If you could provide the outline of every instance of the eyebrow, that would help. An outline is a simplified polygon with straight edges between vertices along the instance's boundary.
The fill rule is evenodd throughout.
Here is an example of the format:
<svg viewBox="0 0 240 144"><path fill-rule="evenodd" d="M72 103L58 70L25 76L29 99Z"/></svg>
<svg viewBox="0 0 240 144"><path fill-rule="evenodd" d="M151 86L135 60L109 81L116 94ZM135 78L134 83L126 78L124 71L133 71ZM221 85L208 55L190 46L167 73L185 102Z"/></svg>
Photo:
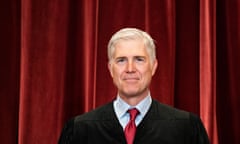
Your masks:
<svg viewBox="0 0 240 144"><path fill-rule="evenodd" d="M134 56L134 58L144 58L145 60L146 56Z"/></svg>
<svg viewBox="0 0 240 144"><path fill-rule="evenodd" d="M146 56L137 55L132 57L135 57L133 58L140 57L143 58L141 57L145 58ZM117 56L119 57L115 57L118 58L127 58L129 56Z"/></svg>
<svg viewBox="0 0 240 144"><path fill-rule="evenodd" d="M114 58L116 59L124 59L128 57L125 56L121 56L119 57Z"/></svg>
<svg viewBox="0 0 240 144"><path fill-rule="evenodd" d="M129 57L125 56L118 56L120 57L116 57L115 60L122 59L127 59ZM133 58L141 58L146 59L146 56L133 56Z"/></svg>

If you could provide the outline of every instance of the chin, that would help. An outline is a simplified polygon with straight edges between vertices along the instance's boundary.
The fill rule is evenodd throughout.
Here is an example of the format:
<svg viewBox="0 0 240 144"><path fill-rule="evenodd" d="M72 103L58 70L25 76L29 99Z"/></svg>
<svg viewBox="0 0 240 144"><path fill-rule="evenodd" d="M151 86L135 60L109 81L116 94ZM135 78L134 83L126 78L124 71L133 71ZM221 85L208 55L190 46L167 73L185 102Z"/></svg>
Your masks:
<svg viewBox="0 0 240 144"><path fill-rule="evenodd" d="M123 95L127 97L135 97L140 95L141 94L137 91L127 91L123 92Z"/></svg>

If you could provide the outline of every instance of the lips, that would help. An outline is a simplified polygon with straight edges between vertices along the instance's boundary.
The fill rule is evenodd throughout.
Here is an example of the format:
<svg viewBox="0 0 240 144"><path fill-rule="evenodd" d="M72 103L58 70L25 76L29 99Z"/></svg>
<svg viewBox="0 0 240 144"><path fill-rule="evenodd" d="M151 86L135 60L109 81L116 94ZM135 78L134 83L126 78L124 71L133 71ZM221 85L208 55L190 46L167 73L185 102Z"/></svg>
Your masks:
<svg viewBox="0 0 240 144"><path fill-rule="evenodd" d="M127 78L123 78L123 80L128 81L136 81L140 79L137 77L125 77Z"/></svg>
<svg viewBox="0 0 240 144"><path fill-rule="evenodd" d="M134 82L140 80L140 77L136 74L127 74L122 76L122 80L125 81Z"/></svg>

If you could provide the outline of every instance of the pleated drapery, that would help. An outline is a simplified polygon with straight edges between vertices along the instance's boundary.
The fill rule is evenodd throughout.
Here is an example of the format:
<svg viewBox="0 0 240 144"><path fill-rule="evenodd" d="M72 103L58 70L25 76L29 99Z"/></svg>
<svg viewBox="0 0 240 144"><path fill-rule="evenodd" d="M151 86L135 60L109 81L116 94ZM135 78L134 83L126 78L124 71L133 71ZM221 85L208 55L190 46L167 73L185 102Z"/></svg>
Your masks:
<svg viewBox="0 0 240 144"><path fill-rule="evenodd" d="M206 128L212 144L240 143L238 135L240 132L238 108L240 100L240 66L240 2L236 0L184 0L180 1L174 0L125 0L121 1L111 0L70 0L10 0L0 2L0 85L0 120L1 128L0 135L1 143L12 144L41 144L56 143L65 122L74 116L91 110L114 99L116 95L116 90L107 68L107 44L112 34L124 27L135 27L146 31L153 37L156 42L159 66L151 84L151 95L155 99L178 108L192 112L200 116Z"/></svg>

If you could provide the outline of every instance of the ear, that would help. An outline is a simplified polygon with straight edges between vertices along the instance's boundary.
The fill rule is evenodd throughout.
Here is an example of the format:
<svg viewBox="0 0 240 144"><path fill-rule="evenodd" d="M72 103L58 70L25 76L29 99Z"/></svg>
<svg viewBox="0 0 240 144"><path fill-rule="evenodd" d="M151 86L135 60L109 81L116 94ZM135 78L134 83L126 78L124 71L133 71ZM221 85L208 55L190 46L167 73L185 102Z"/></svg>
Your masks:
<svg viewBox="0 0 240 144"><path fill-rule="evenodd" d="M112 63L110 62L108 62L108 69L110 73L111 77L113 77L112 68Z"/></svg>
<svg viewBox="0 0 240 144"><path fill-rule="evenodd" d="M158 62L157 59L155 59L152 66L152 77L154 75L158 66Z"/></svg>

